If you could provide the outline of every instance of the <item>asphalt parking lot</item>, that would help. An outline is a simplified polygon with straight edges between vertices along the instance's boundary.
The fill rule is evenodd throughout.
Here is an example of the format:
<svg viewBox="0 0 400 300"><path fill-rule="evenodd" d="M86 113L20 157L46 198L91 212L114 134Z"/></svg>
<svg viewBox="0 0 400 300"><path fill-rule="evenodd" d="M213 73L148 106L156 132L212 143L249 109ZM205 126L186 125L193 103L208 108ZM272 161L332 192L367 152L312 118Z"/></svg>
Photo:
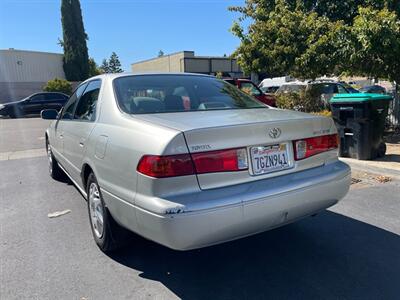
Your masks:
<svg viewBox="0 0 400 300"><path fill-rule="evenodd" d="M7 299L249 299L398 299L400 292L400 181L396 178L384 183L366 177L363 181L353 185L350 192L344 200L326 212L290 225L248 238L217 246L186 252L177 252L136 237L127 247L109 256L102 253L92 239L87 214L86 201L70 183L53 181L48 175L43 136L48 122L35 118L18 120L0 119L0 298ZM69 209L70 213L57 218L49 219L48 213Z"/></svg>

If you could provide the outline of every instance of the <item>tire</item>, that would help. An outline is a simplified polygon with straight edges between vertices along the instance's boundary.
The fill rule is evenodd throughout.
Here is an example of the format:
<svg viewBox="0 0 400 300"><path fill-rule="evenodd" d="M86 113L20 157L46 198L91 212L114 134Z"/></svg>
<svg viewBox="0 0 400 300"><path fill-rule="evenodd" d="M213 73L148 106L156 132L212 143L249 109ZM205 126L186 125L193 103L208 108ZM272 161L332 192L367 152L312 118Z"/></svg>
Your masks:
<svg viewBox="0 0 400 300"><path fill-rule="evenodd" d="M58 163L51 150L51 149L50 145L47 139L46 140L46 148L48 160L48 165L49 173L52 178L56 180L61 180L65 178L65 175L63 171L58 164Z"/></svg>
<svg viewBox="0 0 400 300"><path fill-rule="evenodd" d="M86 190L87 192L87 200L89 219L92 232L95 241L97 245L103 252L108 253L117 250L123 246L128 239L129 232L116 223L106 207L95 175L92 172L88 177Z"/></svg>
<svg viewBox="0 0 400 300"><path fill-rule="evenodd" d="M383 141L382 144L381 142L378 148L377 156L380 158L384 157L386 153L386 145Z"/></svg>

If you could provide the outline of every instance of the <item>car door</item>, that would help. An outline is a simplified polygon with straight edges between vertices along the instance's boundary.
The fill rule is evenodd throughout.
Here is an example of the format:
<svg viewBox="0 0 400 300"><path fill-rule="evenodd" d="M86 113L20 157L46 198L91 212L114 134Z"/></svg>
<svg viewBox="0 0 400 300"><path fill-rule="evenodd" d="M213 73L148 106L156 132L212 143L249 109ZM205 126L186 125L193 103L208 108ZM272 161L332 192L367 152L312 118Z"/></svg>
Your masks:
<svg viewBox="0 0 400 300"><path fill-rule="evenodd" d="M54 141L52 142L52 146L55 151L53 151L59 163L63 166L65 170L69 173L71 168L70 165L70 161L66 157L64 151L64 144L65 140L64 133L65 127L68 127L69 122L72 122L73 120L75 110L78 100L83 93L88 83L84 83L77 87L75 91L71 96L60 113L55 125L54 132Z"/></svg>
<svg viewBox="0 0 400 300"><path fill-rule="evenodd" d="M83 93L79 98L75 110L73 119L65 124L64 129L64 155L69 163L69 169L68 171L70 175L76 182L80 183L81 168L83 157L86 151L86 142L95 125L95 123L97 112L97 103L100 91L101 84L101 80L93 80L88 83Z"/></svg>
<svg viewBox="0 0 400 300"><path fill-rule="evenodd" d="M48 93L46 94L45 95L46 101L43 109L54 109L58 111L61 109L62 105L61 103L62 99L62 95L61 95L57 93Z"/></svg>
<svg viewBox="0 0 400 300"><path fill-rule="evenodd" d="M26 101L25 100L22 106L22 109L25 115L26 114L38 114L41 112L43 104L46 102L45 94L41 93L40 94L36 94L32 96Z"/></svg>

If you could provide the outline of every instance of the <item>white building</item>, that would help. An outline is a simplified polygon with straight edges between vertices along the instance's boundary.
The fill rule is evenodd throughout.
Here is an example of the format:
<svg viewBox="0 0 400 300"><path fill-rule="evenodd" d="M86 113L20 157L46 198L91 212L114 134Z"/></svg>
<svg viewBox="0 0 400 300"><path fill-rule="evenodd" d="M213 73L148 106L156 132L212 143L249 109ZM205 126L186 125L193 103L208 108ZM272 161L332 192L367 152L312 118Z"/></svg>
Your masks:
<svg viewBox="0 0 400 300"><path fill-rule="evenodd" d="M9 49L7 50L0 50L0 103L20 99L36 92L40 92L47 81L56 78L66 79L63 69L63 54L21 50Z"/></svg>

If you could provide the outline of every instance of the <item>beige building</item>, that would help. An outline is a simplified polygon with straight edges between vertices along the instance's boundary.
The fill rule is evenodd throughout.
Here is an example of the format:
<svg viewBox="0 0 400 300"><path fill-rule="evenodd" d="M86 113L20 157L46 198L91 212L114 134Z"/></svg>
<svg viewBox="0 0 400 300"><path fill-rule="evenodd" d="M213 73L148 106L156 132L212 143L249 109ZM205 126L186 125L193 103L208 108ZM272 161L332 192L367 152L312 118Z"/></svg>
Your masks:
<svg viewBox="0 0 400 300"><path fill-rule="evenodd" d="M8 49L6 50L0 50L0 103L20 99L36 92L40 92L47 81L56 78L64 79L65 75L63 69L63 54L22 50Z"/></svg>
<svg viewBox="0 0 400 300"><path fill-rule="evenodd" d="M236 60L228 57L219 57L195 56L194 51L182 51L176 53L165 55L147 60L138 62L131 64L131 68L132 72L185 72L206 74L215 75L219 72L223 72L225 76L230 76L236 78L243 77L243 73L238 65Z"/></svg>

